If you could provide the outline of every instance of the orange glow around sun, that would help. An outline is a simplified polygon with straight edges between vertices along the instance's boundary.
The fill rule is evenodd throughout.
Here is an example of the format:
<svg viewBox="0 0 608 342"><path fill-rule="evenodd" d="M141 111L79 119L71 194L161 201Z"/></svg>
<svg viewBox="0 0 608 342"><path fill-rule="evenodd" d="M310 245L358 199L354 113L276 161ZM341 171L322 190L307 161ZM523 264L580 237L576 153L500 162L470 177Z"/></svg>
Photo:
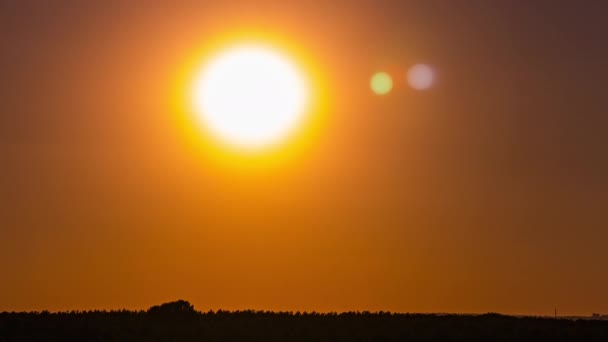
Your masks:
<svg viewBox="0 0 608 342"><path fill-rule="evenodd" d="M197 152L224 162L254 165L282 162L295 156L306 146L311 146L325 119L324 111L327 106L324 82L318 65L296 41L247 32L222 36L191 55L181 71L172 101L175 108L178 125Z"/></svg>

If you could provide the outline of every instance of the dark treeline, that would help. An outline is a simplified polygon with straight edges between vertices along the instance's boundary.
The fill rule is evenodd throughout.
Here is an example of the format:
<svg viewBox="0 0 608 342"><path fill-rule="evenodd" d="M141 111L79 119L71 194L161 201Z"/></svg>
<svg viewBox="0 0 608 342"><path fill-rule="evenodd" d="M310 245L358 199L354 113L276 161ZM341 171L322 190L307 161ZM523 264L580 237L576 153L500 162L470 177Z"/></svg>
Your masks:
<svg viewBox="0 0 608 342"><path fill-rule="evenodd" d="M475 315L444 315L353 312L336 314L248 311L222 311L198 312L185 300L152 307L147 311L77 311L56 313L42 312L20 313L0 313L0 341L231 341L453 341L608 341L608 322L541 318L520 318L495 314Z"/></svg>

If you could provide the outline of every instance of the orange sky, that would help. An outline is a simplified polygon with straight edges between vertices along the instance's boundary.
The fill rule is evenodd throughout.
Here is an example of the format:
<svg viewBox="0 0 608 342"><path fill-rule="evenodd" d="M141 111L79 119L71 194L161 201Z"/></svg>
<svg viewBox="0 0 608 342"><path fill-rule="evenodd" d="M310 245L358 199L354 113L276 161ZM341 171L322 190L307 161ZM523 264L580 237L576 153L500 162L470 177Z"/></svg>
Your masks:
<svg viewBox="0 0 608 342"><path fill-rule="evenodd" d="M1 80L0 152L0 310L139 309L178 298L189 300L199 309L253 309L326 311L377 310L411 312L493 312L550 315L555 307L563 314L608 313L608 248L606 127L607 101L601 85L607 77L602 4L589 4L572 19L572 7L540 1L535 6L507 2L390 1L334 2L205 2L173 4L151 1L144 4L66 1L60 4L16 3L0 4ZM171 100L184 65L210 42L240 29L280 36L302 52L324 80L324 123L308 144L285 160L253 169L217 160L218 152L189 140ZM418 62L430 63L438 68L438 84L428 92L415 92L404 85L406 68ZM395 74L396 89L386 97L374 96L368 87L371 74L382 69Z"/></svg>

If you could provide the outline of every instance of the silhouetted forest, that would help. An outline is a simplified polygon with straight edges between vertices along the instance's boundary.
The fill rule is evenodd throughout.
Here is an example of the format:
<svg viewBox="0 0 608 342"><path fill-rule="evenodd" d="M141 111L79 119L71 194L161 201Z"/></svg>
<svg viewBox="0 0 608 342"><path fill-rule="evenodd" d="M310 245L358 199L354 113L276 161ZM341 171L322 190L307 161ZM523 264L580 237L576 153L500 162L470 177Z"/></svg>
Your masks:
<svg viewBox="0 0 608 342"><path fill-rule="evenodd" d="M46 312L18 313L0 313L0 341L204 341L443 341L608 341L608 321L576 320L505 316L497 314L472 315L445 315L354 312L335 314L247 311L226 312L222 311L198 312L187 301L178 301L153 307L146 311L98 311L50 313Z"/></svg>

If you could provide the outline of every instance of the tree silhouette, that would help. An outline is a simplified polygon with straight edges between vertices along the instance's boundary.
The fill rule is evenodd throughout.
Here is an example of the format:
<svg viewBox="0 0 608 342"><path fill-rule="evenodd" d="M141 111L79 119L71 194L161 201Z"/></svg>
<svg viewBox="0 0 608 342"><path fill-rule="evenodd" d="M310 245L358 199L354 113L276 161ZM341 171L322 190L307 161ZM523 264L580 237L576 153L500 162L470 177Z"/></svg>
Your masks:
<svg viewBox="0 0 608 342"><path fill-rule="evenodd" d="M158 314L177 314L181 315L186 314L196 314L193 304L192 306L188 301L182 300L178 300L176 301L167 303L163 303L163 304L150 307L148 311L149 314L157 315Z"/></svg>
<svg viewBox="0 0 608 342"><path fill-rule="evenodd" d="M422 342L439 341L443 342L508 341L524 342L529 341L572 341L581 342L608 341L608 321L596 320L576 320L530 317L515 317L496 314L472 315L396 314L388 312L304 313L257 311L221 311L197 312L188 301L179 300L151 307L148 311L76 311L52 313L48 312L15 313L0 312L0 342L19 341L131 341L159 342L164 341L371 341L418 341Z"/></svg>

